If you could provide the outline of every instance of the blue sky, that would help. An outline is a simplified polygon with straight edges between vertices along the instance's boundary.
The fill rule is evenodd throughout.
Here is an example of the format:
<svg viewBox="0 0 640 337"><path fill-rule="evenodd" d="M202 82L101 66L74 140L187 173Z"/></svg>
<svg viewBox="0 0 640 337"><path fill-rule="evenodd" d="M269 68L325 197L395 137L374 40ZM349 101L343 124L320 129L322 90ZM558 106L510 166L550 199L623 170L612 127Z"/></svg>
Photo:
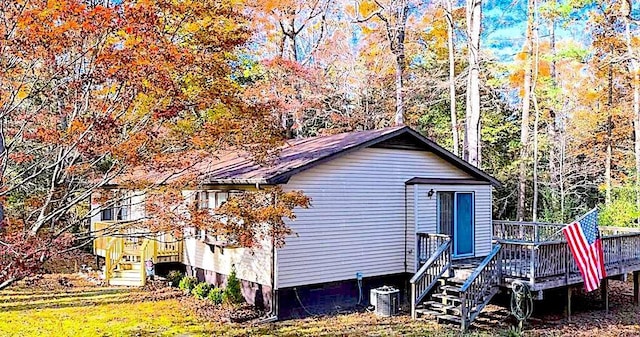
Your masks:
<svg viewBox="0 0 640 337"><path fill-rule="evenodd" d="M522 49L524 42L526 29L527 11L527 0L490 0L483 3L483 31L481 44L483 48L491 50L496 57L502 61L507 61L512 60L516 53ZM560 22L556 24L556 41L560 41L564 39L569 39L587 42L589 38L585 33L586 23L586 10L572 16L570 24L564 24ZM545 23L540 29L540 39L544 40L548 39L549 30Z"/></svg>

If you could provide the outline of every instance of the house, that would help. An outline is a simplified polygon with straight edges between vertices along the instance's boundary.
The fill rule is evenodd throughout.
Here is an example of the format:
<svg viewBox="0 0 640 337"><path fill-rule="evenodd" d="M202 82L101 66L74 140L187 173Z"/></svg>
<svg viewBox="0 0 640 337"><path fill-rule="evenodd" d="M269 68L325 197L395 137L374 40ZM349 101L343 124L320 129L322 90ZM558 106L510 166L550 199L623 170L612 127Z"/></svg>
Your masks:
<svg viewBox="0 0 640 337"><path fill-rule="evenodd" d="M418 233L440 233L451 236L452 258L483 258L492 251L492 187L500 184L496 179L461 159L408 127L392 127L378 130L354 132L289 141L281 150L277 159L268 166L258 165L245 155L236 153L223 156L205 172L206 179L202 191L194 191L200 201L213 207L221 204L234 191L262 189L278 184L285 190L301 190L313 200L310 208L296 210L297 219L289 224L295 234L288 238L284 247L275 249L266 241L261 249L229 248L208 237L186 236L179 247L160 247L158 263L178 261L184 265L187 273L212 283L223 283L233 265L244 284L248 302L260 301L273 306L276 315L281 318L309 314L368 302L368 289L389 283L407 291L409 280L428 257L426 247L419 247ZM93 223L126 218L132 220L142 216L141 211L124 205L96 216ZM104 239L95 252L99 255L106 256Z"/></svg>
<svg viewBox="0 0 640 337"><path fill-rule="evenodd" d="M409 299L412 316L457 322L464 331L500 289L508 290L516 283L540 299L548 289L567 289L567 307L570 314L572 289L583 282L579 270L561 233L562 224L492 221L492 188L501 185L495 178L467 163L408 127L394 127L377 130L356 132L288 141L270 165L259 165L242 153L227 153L200 167L204 183L199 191L182 191L202 208L218 207L231 195L248 190L267 189L278 184L284 191L301 190L312 199L312 207L296 211L296 220L289 223L294 233L282 248L276 248L266 239L259 249L235 248L206 233L194 232L175 237L169 233L144 233L127 225L144 216L143 195L135 194L112 207L103 207L94 201L91 208L99 210L92 219L92 231L98 234L94 242L94 252L105 259L105 276L111 285L143 285L146 277L140 261L154 260L159 268L183 267L188 274L218 285L223 284L234 267L243 284L243 294L248 302L267 306L274 317L281 319L330 312L357 304L368 305L368 290L384 285L396 286ZM603 298L607 307L607 280L633 274L635 304L640 303L640 229L600 227L607 276L602 282Z"/></svg>

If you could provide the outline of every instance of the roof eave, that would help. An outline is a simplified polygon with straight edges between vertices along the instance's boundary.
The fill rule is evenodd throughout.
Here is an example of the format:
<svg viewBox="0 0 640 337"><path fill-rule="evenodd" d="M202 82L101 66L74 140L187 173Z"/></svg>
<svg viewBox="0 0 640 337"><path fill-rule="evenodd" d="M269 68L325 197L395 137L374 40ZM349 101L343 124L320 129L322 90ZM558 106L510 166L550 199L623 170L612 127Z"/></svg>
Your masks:
<svg viewBox="0 0 640 337"><path fill-rule="evenodd" d="M255 184L262 185L270 185L275 184L268 179L258 178L260 179L211 179L206 182L206 184L211 185L257 185Z"/></svg>
<svg viewBox="0 0 640 337"><path fill-rule="evenodd" d="M402 129L407 132L425 144L432 151L443 157L453 165L475 177L490 182L494 187L498 188L502 187L502 183L487 173L456 156L447 150L413 130L409 128Z"/></svg>
<svg viewBox="0 0 640 337"><path fill-rule="evenodd" d="M266 179L268 181L275 184L286 184L292 176L323 163L327 162L360 149L369 147L376 144L397 136L403 133L411 128L405 126L403 127L367 141L353 146L325 157L322 157L295 168L274 175Z"/></svg>

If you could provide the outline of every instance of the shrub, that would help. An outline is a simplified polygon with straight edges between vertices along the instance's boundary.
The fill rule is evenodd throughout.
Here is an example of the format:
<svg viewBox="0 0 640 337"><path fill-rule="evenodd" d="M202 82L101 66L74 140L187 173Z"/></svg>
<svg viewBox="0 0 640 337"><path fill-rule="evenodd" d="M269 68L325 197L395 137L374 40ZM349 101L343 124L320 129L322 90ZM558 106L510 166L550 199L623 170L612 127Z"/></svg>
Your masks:
<svg viewBox="0 0 640 337"><path fill-rule="evenodd" d="M175 270L173 270L168 273L167 277L167 281L170 282L171 286L176 287L180 284L180 281L184 278L184 274L182 272Z"/></svg>
<svg viewBox="0 0 640 337"><path fill-rule="evenodd" d="M240 281L237 277L236 272L234 267L231 273L228 278L227 285L224 291L223 296L224 300L233 303L240 303L244 302L244 298L241 291L241 285Z"/></svg>
<svg viewBox="0 0 640 337"><path fill-rule="evenodd" d="M180 280L178 288L188 293L192 293L191 292L194 288L198 282L197 283L197 278L196 278L192 276L185 276Z"/></svg>
<svg viewBox="0 0 640 337"><path fill-rule="evenodd" d="M223 289L215 287L216 288L211 289L208 294L207 297L210 301L217 305L221 304L223 302L224 296L223 297L224 292Z"/></svg>
<svg viewBox="0 0 640 337"><path fill-rule="evenodd" d="M195 297L199 299L205 299L212 288L211 285L205 282L201 282L196 285L191 292L194 296Z"/></svg>

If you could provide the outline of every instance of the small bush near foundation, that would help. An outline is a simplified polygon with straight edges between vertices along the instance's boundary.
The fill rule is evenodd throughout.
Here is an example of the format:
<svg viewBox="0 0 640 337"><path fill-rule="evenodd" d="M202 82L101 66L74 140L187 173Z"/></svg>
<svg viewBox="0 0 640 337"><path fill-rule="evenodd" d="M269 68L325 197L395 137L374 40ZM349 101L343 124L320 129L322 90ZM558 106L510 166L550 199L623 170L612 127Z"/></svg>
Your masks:
<svg viewBox="0 0 640 337"><path fill-rule="evenodd" d="M172 287L178 287L180 283L180 281L184 278L184 274L179 271L173 270L168 273L167 277L167 281L170 282L170 283Z"/></svg>
<svg viewBox="0 0 640 337"><path fill-rule="evenodd" d="M213 304L219 305L223 302L224 296L223 297L224 292L223 289L219 288L214 288L209 291L207 297Z"/></svg>
<svg viewBox="0 0 640 337"><path fill-rule="evenodd" d="M240 281L237 277L236 272L234 268L229 276L226 287L224 291L223 296L224 301L228 301L228 302L236 304L244 302L244 298L242 294Z"/></svg>
<svg viewBox="0 0 640 337"><path fill-rule="evenodd" d="M201 282L196 285L191 292L197 299L205 299L210 291L212 287L211 285L205 282Z"/></svg>
<svg viewBox="0 0 640 337"><path fill-rule="evenodd" d="M197 278L196 278L192 276L185 276L180 280L178 288L186 292L187 293L191 293L191 292L195 287L198 282L197 283Z"/></svg>

